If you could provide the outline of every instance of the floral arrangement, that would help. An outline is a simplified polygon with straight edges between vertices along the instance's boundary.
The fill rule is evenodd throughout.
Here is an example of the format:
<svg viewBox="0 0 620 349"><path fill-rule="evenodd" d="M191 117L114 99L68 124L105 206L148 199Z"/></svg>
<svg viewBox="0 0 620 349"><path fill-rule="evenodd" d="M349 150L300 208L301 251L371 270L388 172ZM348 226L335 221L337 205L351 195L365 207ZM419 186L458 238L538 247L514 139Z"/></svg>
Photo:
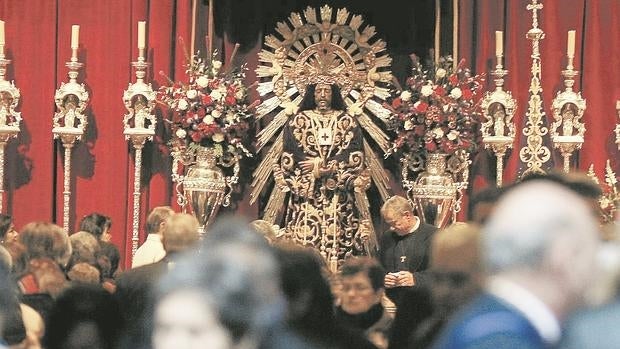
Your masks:
<svg viewBox="0 0 620 349"><path fill-rule="evenodd" d="M396 152L400 150L406 153L441 153L452 154L459 150L464 150L470 152L475 149L479 135L481 111L479 102L483 88L483 75L472 75L469 69L464 68L464 60L460 61L455 70L451 56L440 58L437 64L425 69L416 57L412 57L413 63L412 75L407 81L407 87L401 92L399 96L391 100L391 108L393 112L390 128L396 132L396 138L388 154Z"/></svg>
<svg viewBox="0 0 620 349"><path fill-rule="evenodd" d="M244 142L248 142L247 135L253 120L253 114L249 111L254 107L248 103L248 88L244 85L245 71L245 66L237 70L227 71L222 68L222 62L215 59L217 51L206 61L197 54L192 56L187 68L188 82L170 81L170 85L161 87L157 94L157 101L172 109L172 117L169 123L172 133L170 144L173 151L185 150L194 151L200 147L209 147L214 149L216 157L229 160L241 157L252 157L252 154Z"/></svg>
<svg viewBox="0 0 620 349"><path fill-rule="evenodd" d="M618 210L620 209L620 187L615 173L612 169L610 160L607 160L605 170L604 184L601 184L594 171L594 167L592 164L590 167L587 174L593 181L601 187L602 194L598 201L601 210L600 213L605 224L614 224Z"/></svg>

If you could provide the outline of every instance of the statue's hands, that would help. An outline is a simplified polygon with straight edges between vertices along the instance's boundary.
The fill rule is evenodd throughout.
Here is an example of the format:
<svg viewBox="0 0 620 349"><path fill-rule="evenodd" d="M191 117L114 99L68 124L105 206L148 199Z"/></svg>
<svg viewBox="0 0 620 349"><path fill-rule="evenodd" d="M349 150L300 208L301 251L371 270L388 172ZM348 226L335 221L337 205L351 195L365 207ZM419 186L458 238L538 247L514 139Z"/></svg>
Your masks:
<svg viewBox="0 0 620 349"><path fill-rule="evenodd" d="M324 167L321 158L318 157L310 159L304 160L299 162L303 175L304 174L312 173L315 178L318 178L324 175L331 173L331 169L328 167Z"/></svg>
<svg viewBox="0 0 620 349"><path fill-rule="evenodd" d="M299 162L299 164L303 174L311 173L313 170L315 165L314 160L310 159L308 160L304 160Z"/></svg>

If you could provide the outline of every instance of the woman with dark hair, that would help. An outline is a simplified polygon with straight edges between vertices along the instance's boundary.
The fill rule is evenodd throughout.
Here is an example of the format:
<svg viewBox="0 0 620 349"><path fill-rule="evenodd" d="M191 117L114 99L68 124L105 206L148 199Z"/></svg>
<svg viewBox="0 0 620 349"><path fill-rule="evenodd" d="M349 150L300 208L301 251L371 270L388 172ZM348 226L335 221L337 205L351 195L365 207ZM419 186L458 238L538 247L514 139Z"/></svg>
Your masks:
<svg viewBox="0 0 620 349"><path fill-rule="evenodd" d="M314 250L294 245L279 244L276 250L276 254L280 263L282 290L287 300L288 305L287 314L287 323L294 332L302 337L311 348L325 348L336 349L355 348L359 349L368 348L376 348L373 344L365 339L362 334L341 325L336 320L333 307L334 301L328 282L322 272L322 264L321 257Z"/></svg>
<svg viewBox="0 0 620 349"><path fill-rule="evenodd" d="M348 258L341 267L340 274L341 280L340 305L336 310L336 318L343 325L363 332L368 339L379 348L384 349L388 347L389 332L393 321L393 316L383 306L381 302L385 292L384 281L385 271L378 261L370 257Z"/></svg>
<svg viewBox="0 0 620 349"><path fill-rule="evenodd" d="M110 294L98 286L90 285L80 285L69 288L58 297L46 321L46 328L43 340L46 349L78 349L82 348L103 349L115 349L120 336L122 327L122 319L118 303Z"/></svg>
<svg viewBox="0 0 620 349"><path fill-rule="evenodd" d="M356 117L348 114L339 87L333 82L322 81L316 84L308 85L298 113L291 116L283 128L283 148L279 166L274 167L276 189L284 195L289 194L284 216L285 238L303 245L309 245L326 253L332 271L336 270L336 263L351 254L355 255L366 254L362 242L366 236L368 226L362 219L355 195L363 195L370 181L365 174L363 136Z"/></svg>
<svg viewBox="0 0 620 349"><path fill-rule="evenodd" d="M18 232L16 231L12 221L12 217L8 215L0 214L0 244L3 244L12 242L16 242L18 239Z"/></svg>
<svg viewBox="0 0 620 349"><path fill-rule="evenodd" d="M105 242L105 238L104 234L111 225L111 221L110 218L106 216L99 213L92 213L83 217L80 223L80 231L85 231L94 235L99 241L104 240Z"/></svg>

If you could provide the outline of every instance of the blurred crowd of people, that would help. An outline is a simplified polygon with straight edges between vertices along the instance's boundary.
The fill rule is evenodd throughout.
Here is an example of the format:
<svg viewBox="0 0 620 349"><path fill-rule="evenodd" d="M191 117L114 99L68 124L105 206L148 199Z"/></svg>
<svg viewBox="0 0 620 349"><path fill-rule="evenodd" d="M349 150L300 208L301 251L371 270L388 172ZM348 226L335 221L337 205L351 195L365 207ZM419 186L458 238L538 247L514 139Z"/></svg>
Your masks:
<svg viewBox="0 0 620 349"><path fill-rule="evenodd" d="M247 222L230 217L220 218L201 238L196 220L192 215L174 212L170 207L155 207L145 221L146 240L136 252L130 269L119 271L120 252L110 241L111 219L96 212L83 218L76 233L68 235L55 224L44 222L28 223L17 232L10 217L0 214L0 348L93 349L163 349L376 348L385 349L442 348L607 348L620 346L620 339L612 327L620 317L619 277L620 256L614 230L600 226L597 201L601 188L584 176L552 174L532 176L506 188L491 188L473 197L468 223L456 223L440 230L420 220L408 199L396 195L384 203L380 214L390 229L378 238L378 250L370 256L348 258L333 272L319 251L284 240L278 230L266 221Z"/></svg>

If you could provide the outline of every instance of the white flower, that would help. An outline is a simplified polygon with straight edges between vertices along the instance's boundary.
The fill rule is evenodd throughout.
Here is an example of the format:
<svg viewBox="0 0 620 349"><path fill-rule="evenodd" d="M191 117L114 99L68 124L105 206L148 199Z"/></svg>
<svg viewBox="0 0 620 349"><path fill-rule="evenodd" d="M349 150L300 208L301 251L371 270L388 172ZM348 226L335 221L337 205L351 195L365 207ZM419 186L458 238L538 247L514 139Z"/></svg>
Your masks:
<svg viewBox="0 0 620 349"><path fill-rule="evenodd" d="M213 141L218 143L224 141L224 135L221 133L215 133L212 137Z"/></svg>
<svg viewBox="0 0 620 349"><path fill-rule="evenodd" d="M195 90L191 89L186 92L186 96L190 99L193 99L197 97L198 96L198 92Z"/></svg>
<svg viewBox="0 0 620 349"><path fill-rule="evenodd" d="M409 101L411 99L412 95L410 91L402 91L400 95L401 100L407 102L405 101Z"/></svg>
<svg viewBox="0 0 620 349"><path fill-rule="evenodd" d="M211 114L213 117L214 118L219 118L221 116L221 112L219 110L215 109L216 110L213 110Z"/></svg>
<svg viewBox="0 0 620 349"><path fill-rule="evenodd" d="M182 100L179 100L177 105L180 110L187 110L189 106L189 103L184 99L180 99Z"/></svg>
<svg viewBox="0 0 620 349"><path fill-rule="evenodd" d="M444 135L444 131L439 127L436 128L432 130L432 131L434 138L442 138Z"/></svg>
<svg viewBox="0 0 620 349"><path fill-rule="evenodd" d="M203 88L207 87L209 83L209 79L206 76L202 75L196 81L197 85Z"/></svg>
<svg viewBox="0 0 620 349"><path fill-rule="evenodd" d="M433 87L430 85L426 85L421 88L421 94L426 97L430 96L433 92Z"/></svg>
<svg viewBox="0 0 620 349"><path fill-rule="evenodd" d="M413 123L409 120L406 120L404 124L404 129L407 130L412 130L414 127Z"/></svg>
<svg viewBox="0 0 620 349"><path fill-rule="evenodd" d="M234 112L230 111L226 114L225 122L231 123L235 120L235 116Z"/></svg>
<svg viewBox="0 0 620 349"><path fill-rule="evenodd" d="M175 133L176 137L181 138L185 138L187 134L185 130L180 128L181 129L177 129Z"/></svg>
<svg viewBox="0 0 620 349"><path fill-rule="evenodd" d="M455 140L459 136L460 132L456 130L451 130L447 135L448 140L452 140L451 141Z"/></svg>
<svg viewBox="0 0 620 349"><path fill-rule="evenodd" d="M221 100L223 96L221 92L220 91L216 89L216 90L211 91L210 95L212 99L216 101L220 101Z"/></svg>
<svg viewBox="0 0 620 349"><path fill-rule="evenodd" d="M214 122L214 118L210 115L206 115L203 119L203 123L208 124L212 124Z"/></svg>
<svg viewBox="0 0 620 349"><path fill-rule="evenodd" d="M441 68L439 68L438 70L437 68L436 74L436 78L442 78L446 76L447 71L445 69Z"/></svg>
<svg viewBox="0 0 620 349"><path fill-rule="evenodd" d="M219 70L222 66L222 62L218 60L215 60L212 62L212 66L214 70L219 71Z"/></svg>
<svg viewBox="0 0 620 349"><path fill-rule="evenodd" d="M458 99L462 96L462 92L460 88L456 87L450 91L450 97L455 98L453 99Z"/></svg>

